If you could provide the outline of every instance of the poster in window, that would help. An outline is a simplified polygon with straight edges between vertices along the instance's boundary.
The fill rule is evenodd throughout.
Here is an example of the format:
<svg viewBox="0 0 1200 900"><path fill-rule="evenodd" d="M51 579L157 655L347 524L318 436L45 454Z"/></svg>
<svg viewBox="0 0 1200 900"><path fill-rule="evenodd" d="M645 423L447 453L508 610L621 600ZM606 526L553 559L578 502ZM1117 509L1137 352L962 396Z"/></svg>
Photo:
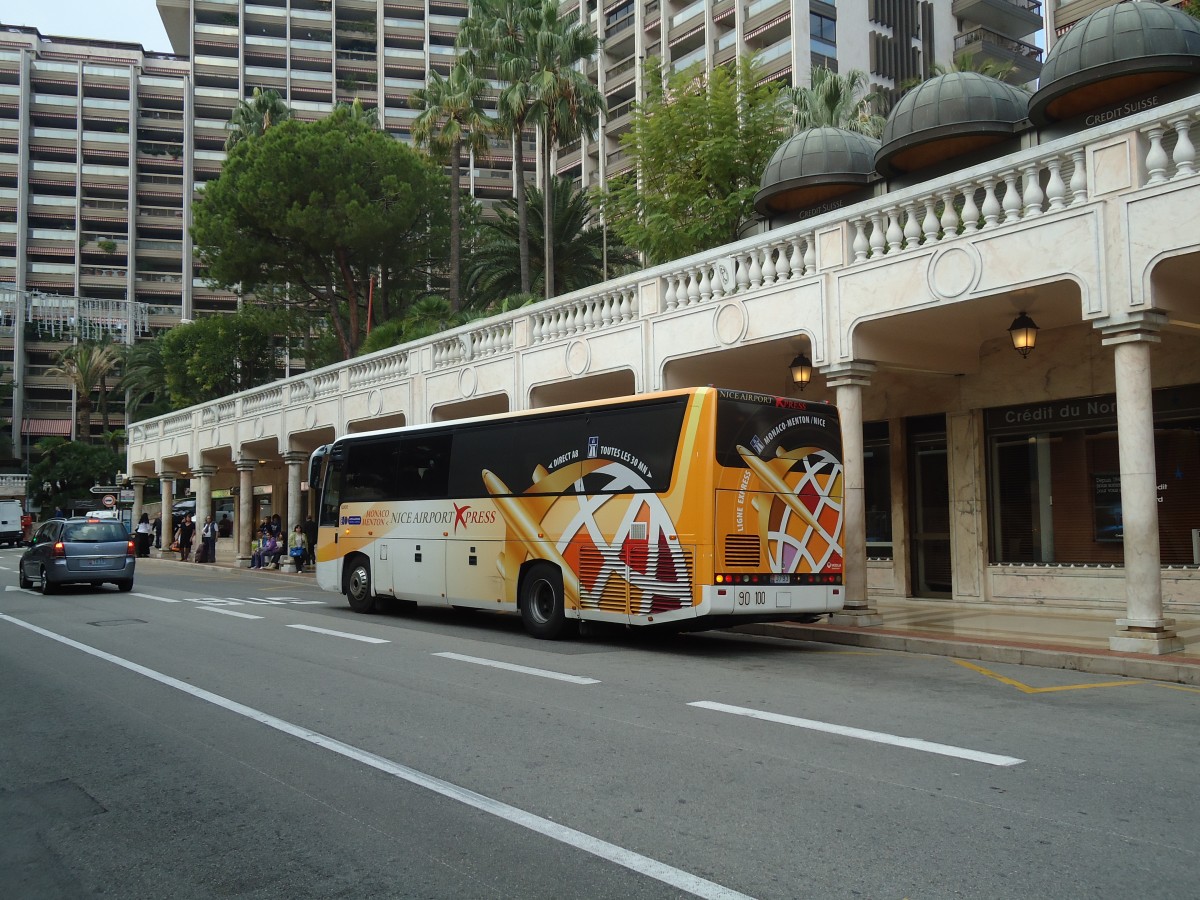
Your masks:
<svg viewBox="0 0 1200 900"><path fill-rule="evenodd" d="M1121 482L1119 473L1095 473L1093 477L1094 489L1094 534L1096 542L1121 542L1123 538L1123 524L1121 500Z"/></svg>

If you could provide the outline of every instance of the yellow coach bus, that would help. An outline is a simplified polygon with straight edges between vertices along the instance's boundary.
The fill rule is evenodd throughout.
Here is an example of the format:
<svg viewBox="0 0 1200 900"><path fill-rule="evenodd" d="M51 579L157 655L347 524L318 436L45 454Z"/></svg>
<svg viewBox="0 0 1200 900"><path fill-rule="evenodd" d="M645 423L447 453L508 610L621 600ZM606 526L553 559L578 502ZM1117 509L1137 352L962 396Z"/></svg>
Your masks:
<svg viewBox="0 0 1200 900"><path fill-rule="evenodd" d="M536 638L558 638L578 620L695 629L771 620L809 621L843 607L843 471L838 411L827 404L733 390L700 387L346 436L313 452L309 484L320 486L316 578L322 589L345 594L353 611L370 613L384 597L431 605L514 612Z"/></svg>

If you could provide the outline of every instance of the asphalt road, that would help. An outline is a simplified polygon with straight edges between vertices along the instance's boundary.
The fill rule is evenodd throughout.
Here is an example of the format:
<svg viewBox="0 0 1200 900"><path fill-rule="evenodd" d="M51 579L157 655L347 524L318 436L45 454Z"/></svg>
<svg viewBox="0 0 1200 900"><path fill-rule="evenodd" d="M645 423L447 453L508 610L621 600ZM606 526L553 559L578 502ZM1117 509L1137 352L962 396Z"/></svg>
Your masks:
<svg viewBox="0 0 1200 900"><path fill-rule="evenodd" d="M78 588L48 598L16 588L15 551L0 550L0 896L7 898L345 898L976 897L980 898L1175 897L1195 895L1200 827L1200 690L1023 667L969 667L953 660L720 633L671 637L612 632L559 643L533 641L514 618L436 610L358 616L306 578L141 560L134 593Z"/></svg>

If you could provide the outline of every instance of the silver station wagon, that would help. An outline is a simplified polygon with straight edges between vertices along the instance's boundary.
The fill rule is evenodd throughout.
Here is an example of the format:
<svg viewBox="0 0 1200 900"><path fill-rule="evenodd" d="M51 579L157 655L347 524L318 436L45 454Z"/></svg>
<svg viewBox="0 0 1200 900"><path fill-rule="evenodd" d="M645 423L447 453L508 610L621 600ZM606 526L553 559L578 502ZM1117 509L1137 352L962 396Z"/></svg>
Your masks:
<svg viewBox="0 0 1200 900"><path fill-rule="evenodd" d="M135 542L122 523L116 520L91 517L51 519L38 527L20 560L19 571L20 588L31 588L37 581L43 594L55 593L61 585L114 583L120 591L130 591L133 587L136 562Z"/></svg>

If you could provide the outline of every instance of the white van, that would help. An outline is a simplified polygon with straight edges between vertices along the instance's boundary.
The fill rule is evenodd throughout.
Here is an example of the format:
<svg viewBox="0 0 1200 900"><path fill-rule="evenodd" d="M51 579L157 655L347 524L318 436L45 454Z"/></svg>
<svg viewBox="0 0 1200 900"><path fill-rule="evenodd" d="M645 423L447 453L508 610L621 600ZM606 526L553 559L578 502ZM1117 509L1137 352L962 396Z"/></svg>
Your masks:
<svg viewBox="0 0 1200 900"><path fill-rule="evenodd" d="M23 531L21 522L23 514L22 504L16 500L0 500L0 544L7 544L19 547L23 540Z"/></svg>

